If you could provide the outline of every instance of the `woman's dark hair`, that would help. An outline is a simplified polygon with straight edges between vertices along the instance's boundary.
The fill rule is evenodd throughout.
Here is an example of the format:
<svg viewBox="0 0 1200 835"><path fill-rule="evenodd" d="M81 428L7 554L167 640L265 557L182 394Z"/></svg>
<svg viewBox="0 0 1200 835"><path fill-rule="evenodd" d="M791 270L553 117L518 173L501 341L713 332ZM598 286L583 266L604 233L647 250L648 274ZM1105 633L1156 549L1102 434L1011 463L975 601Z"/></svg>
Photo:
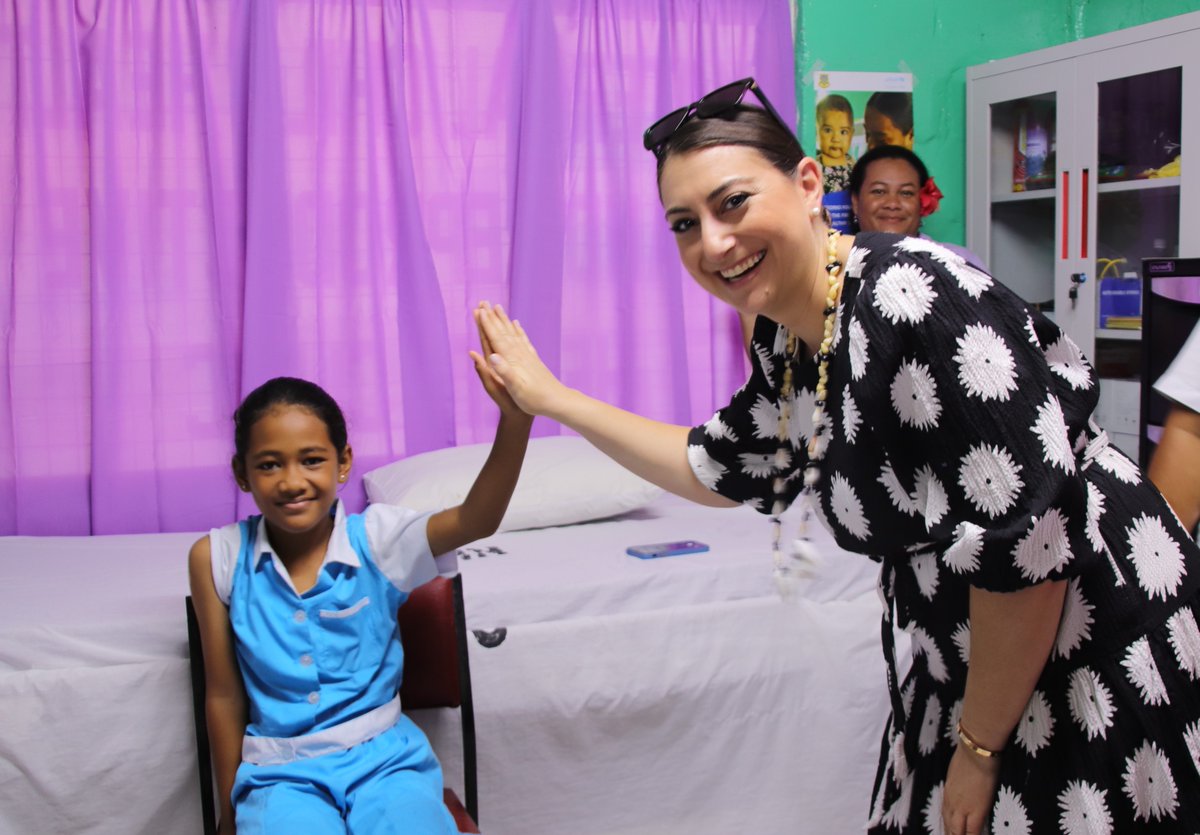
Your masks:
<svg viewBox="0 0 1200 835"><path fill-rule="evenodd" d="M876 161L887 159L902 160L912 166L918 177L918 187L923 189L929 179L928 170L920 158L912 151L901 146L882 145L863 153L852 168L849 180L848 191L855 197L859 196L865 183L869 166ZM860 231L857 215L851 217L851 232L856 233Z"/></svg>
<svg viewBox="0 0 1200 835"><path fill-rule="evenodd" d="M901 133L906 135L913 133L913 123L912 94L905 92L878 92L871 94L864 109L873 109L888 118Z"/></svg>
<svg viewBox="0 0 1200 835"><path fill-rule="evenodd" d="M250 431L255 423L274 407L284 405L303 407L324 422L331 440L340 457L346 448L348 437L344 415L334 399L318 385L303 379L288 377L277 377L267 381L249 393L236 410L233 417L236 461L243 462L247 453Z"/></svg>
<svg viewBox="0 0 1200 835"><path fill-rule="evenodd" d="M911 165L918 175L918 187L924 187L929 178L928 170L919 157L912 151L901 146L883 145L867 151L860 156L851 171L848 188L851 194L858 196L865 182L868 169L871 163L884 159L899 159Z"/></svg>
<svg viewBox="0 0 1200 835"><path fill-rule="evenodd" d="M690 118L663 144L657 167L657 176L660 183L664 163L669 156L710 147L733 145L747 146L758 150L775 167L788 176L793 175L805 154L797 138L765 110L747 105L735 105L715 116L706 118Z"/></svg>

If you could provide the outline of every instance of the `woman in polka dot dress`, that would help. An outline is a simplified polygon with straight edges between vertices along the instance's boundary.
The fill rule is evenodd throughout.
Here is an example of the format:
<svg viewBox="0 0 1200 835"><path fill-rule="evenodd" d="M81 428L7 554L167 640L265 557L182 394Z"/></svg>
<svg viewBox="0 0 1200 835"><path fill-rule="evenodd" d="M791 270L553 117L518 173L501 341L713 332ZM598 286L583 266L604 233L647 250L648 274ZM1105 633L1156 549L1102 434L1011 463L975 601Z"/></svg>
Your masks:
<svg viewBox="0 0 1200 835"><path fill-rule="evenodd" d="M874 833L1200 833L1200 630L1197 625L1200 554L1155 489L1091 419L1099 397L1095 373L1070 339L1001 284L934 242L879 233L831 238L821 210L821 171L773 112L739 104L717 107L724 88L647 130L647 145L658 155L660 195L684 265L703 288L756 319L749 381L707 423L690 429L649 421L565 388L541 363L521 327L485 304L477 315L494 349L490 367L523 409L567 424L628 468L678 494L710 505L749 504L767 513L809 490L840 546L880 561L892 706L869 814ZM895 678L892 625L910 634L915 662L903 682Z"/></svg>

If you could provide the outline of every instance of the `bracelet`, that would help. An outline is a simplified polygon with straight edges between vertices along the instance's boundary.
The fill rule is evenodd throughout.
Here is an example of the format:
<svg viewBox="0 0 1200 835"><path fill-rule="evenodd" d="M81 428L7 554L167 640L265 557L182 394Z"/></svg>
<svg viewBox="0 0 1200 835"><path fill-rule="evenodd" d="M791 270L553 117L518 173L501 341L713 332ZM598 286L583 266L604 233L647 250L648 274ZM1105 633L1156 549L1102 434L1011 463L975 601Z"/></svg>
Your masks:
<svg viewBox="0 0 1200 835"><path fill-rule="evenodd" d="M985 758L993 758L999 756L1002 750L992 750L985 747L975 740L965 729L960 720L956 724L956 731L961 741L969 750L978 755Z"/></svg>

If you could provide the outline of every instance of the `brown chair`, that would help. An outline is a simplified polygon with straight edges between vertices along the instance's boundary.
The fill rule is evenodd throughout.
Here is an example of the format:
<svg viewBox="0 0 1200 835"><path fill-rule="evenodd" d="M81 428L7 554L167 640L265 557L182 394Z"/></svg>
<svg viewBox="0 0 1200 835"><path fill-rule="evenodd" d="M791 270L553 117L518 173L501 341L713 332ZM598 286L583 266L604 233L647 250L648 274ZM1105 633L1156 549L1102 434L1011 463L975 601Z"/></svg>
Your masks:
<svg viewBox="0 0 1200 835"><path fill-rule="evenodd" d="M459 708L462 730L465 807L451 788L444 789L444 799L461 833L478 833L475 730L461 576L439 577L413 591L400 609L398 618L405 657L403 681L400 690L404 711L431 708ZM205 679L199 629L191 597L185 600L186 608L198 765L204 834L215 834L217 808L205 709Z"/></svg>

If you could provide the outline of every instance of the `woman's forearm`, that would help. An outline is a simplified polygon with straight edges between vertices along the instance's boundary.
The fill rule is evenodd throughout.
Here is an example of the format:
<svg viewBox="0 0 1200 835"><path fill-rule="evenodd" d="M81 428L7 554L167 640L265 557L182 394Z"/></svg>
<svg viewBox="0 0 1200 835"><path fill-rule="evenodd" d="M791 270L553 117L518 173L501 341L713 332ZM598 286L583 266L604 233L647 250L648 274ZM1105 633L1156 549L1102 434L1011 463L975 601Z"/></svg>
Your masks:
<svg viewBox="0 0 1200 835"><path fill-rule="evenodd" d="M715 507L732 507L735 503L711 491L697 479L688 461L687 452L689 428L652 420L615 407L569 388L554 401L553 408L547 416L574 430L618 463L648 481L694 502Z"/></svg>
<svg viewBox="0 0 1200 835"><path fill-rule="evenodd" d="M970 656L961 719L962 725L976 742L991 750L999 750L1004 747L1027 705L1051 651L1061 616L1066 586L1066 581L1051 581L1010 593L991 592L972 587L970 591Z"/></svg>
<svg viewBox="0 0 1200 835"><path fill-rule="evenodd" d="M502 308L483 303L474 312L484 341L489 347L488 368L520 408L529 414L545 416L571 428L627 469L664 489L701 504L730 508L734 503L707 489L695 476L688 461L687 437L689 428L651 420L612 406L566 386L549 371L518 322L510 319Z"/></svg>

